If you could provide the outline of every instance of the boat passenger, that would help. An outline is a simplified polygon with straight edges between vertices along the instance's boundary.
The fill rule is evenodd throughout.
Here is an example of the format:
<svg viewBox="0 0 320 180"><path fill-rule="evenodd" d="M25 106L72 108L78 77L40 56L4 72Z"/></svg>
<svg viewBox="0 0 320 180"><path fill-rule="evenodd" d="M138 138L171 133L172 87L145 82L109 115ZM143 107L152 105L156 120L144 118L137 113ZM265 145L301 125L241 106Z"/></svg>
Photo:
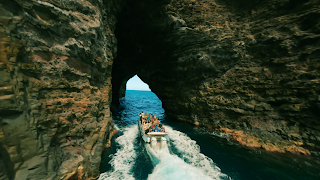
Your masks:
<svg viewBox="0 0 320 180"><path fill-rule="evenodd" d="M154 132L156 125L152 124L151 126L152 130L152 132Z"/></svg>
<svg viewBox="0 0 320 180"><path fill-rule="evenodd" d="M149 125L145 124L143 125L143 129L148 129L147 126Z"/></svg>
<svg viewBox="0 0 320 180"><path fill-rule="evenodd" d="M154 132L159 132L159 128L157 124L154 129Z"/></svg>
<svg viewBox="0 0 320 180"><path fill-rule="evenodd" d="M142 114L143 118L145 118L146 119L148 114L149 113L145 112Z"/></svg>
<svg viewBox="0 0 320 180"><path fill-rule="evenodd" d="M163 128L162 124L159 124L159 132L162 132L162 128Z"/></svg>

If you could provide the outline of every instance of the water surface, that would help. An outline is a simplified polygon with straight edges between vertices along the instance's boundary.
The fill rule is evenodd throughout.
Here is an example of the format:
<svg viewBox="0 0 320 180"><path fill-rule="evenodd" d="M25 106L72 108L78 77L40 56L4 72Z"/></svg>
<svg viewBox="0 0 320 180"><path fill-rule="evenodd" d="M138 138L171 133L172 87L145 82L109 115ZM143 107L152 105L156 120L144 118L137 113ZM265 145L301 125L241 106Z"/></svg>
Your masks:
<svg viewBox="0 0 320 180"><path fill-rule="evenodd" d="M214 132L209 132L204 128L196 127L187 123L177 121L166 116L161 103L155 94L149 91L140 91L126 90L126 97L120 100L120 107L113 114L114 123L119 130L119 132L115 137L110 148L103 153L100 170L102 174L99 179L150 179L154 180L159 179L165 180L170 179L231 179L242 180L255 179L268 180L272 179L301 180L313 180L320 179L320 160L313 157L299 155L275 153L267 152L263 150L246 148L229 140L226 134L222 134ZM160 119L165 126L170 138L167 148L163 152L159 162L150 157L150 153L144 142L140 138L137 125L138 113L143 111L153 113Z"/></svg>

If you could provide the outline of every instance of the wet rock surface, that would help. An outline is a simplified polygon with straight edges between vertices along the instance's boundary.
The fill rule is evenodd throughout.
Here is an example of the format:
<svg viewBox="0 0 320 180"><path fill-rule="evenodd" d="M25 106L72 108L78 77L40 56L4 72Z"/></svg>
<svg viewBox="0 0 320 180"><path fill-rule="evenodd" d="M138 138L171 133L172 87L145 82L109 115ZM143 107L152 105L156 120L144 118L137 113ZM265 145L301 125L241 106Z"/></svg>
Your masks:
<svg viewBox="0 0 320 180"><path fill-rule="evenodd" d="M110 110L111 96L111 70L116 51L116 39L114 35L116 6L111 6L112 1L58 1L54 0L38 1L34 0L24 1L5 0L0 2L0 71L1 75L0 86L0 179L84 179L98 176L102 150L108 141L109 135L114 130Z"/></svg>
<svg viewBox="0 0 320 180"><path fill-rule="evenodd" d="M122 83L137 73L140 78L149 85L151 89L161 100L166 113L180 120L231 133L236 141L248 146L258 147L273 151L309 154L319 152L320 148L319 96L320 92L319 79L319 52L320 23L317 17L320 15L319 1L258 0L254 1L186 0L177 0L154 6L154 2L146 1L130 4L127 9L118 16L119 21L116 32L118 39L118 57L114 64L113 71L114 82L120 82L118 86L114 86L113 92L117 92ZM115 93L114 102L118 97ZM134 27L129 32L128 27Z"/></svg>

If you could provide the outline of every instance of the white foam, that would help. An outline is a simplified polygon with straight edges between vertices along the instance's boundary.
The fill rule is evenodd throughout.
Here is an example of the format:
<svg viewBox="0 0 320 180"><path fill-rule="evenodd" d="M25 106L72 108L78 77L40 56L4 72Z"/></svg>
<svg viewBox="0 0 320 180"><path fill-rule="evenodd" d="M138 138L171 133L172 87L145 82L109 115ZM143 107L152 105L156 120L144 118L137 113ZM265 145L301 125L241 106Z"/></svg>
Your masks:
<svg viewBox="0 0 320 180"><path fill-rule="evenodd" d="M148 153L153 161L156 159L151 155L157 156L158 162L154 163L157 164L152 174L149 175L148 179L152 180L163 179L169 180L171 179L175 180L176 179L192 180L197 179L201 180L212 179L230 179L227 175L223 174L213 161L200 152L200 148L195 141L191 139L185 134L179 131L174 130L170 127L166 126L166 130L169 135L170 141L177 150L181 158L176 155L169 153L168 147L167 147L159 152L154 152L147 144L146 146Z"/></svg>
<svg viewBox="0 0 320 180"><path fill-rule="evenodd" d="M177 152L178 155L170 153L168 146L161 146L161 148L155 150L150 144L146 143L145 146L148 153L155 167L152 173L147 178L151 180L174 180L178 179L191 180L195 180L230 179L226 174L221 173L220 169L212 160L201 153L199 145L185 134L179 131L174 130L170 127L166 125L166 130L169 135L169 139L168 145L172 145ZM114 180L123 179L130 180L135 179L131 170L137 158L137 153L134 147L136 139L138 135L138 129L137 125L121 129L124 134L115 140L119 147L114 155L109 155L113 157L109 162L113 168L111 170L100 175L99 180L103 180L107 179Z"/></svg>
<svg viewBox="0 0 320 180"><path fill-rule="evenodd" d="M212 135L222 138L230 139L228 138L230 138L230 134L222 132L215 131L211 133L213 134Z"/></svg>
<svg viewBox="0 0 320 180"><path fill-rule="evenodd" d="M113 169L109 171L101 174L99 180L109 179L108 180L124 179L128 180L135 179L130 171L135 161L137 153L134 147L135 139L137 138L138 132L138 128L136 125L120 130L124 132L124 134L115 140L119 145L119 147L117 151L114 155L110 155L112 156L112 158L109 163L111 164L112 168Z"/></svg>
<svg viewBox="0 0 320 180"><path fill-rule="evenodd" d="M211 180L212 178L202 173L195 167L189 164L185 163L182 159L175 155L168 154L164 154L160 159L159 163L154 169L153 173L148 176L148 179L153 180L164 180L162 179L169 180L181 180L179 179L188 180L198 180L196 179L203 180Z"/></svg>

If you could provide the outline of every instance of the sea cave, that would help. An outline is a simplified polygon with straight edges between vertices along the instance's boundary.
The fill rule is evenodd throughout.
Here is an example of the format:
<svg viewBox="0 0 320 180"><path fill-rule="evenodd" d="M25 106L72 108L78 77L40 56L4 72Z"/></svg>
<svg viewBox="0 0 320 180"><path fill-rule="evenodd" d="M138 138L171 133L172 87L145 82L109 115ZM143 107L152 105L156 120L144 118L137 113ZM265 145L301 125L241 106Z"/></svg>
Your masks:
<svg viewBox="0 0 320 180"><path fill-rule="evenodd" d="M320 38L320 2L313 0L302 1L294 0L256 0L252 1L238 0L138 0L79 0L1 0L0 5L0 136L0 179L83 179L99 177L102 152L109 147L116 132L112 113L121 104L119 100L125 96L127 81L136 74L142 79L161 102L161 107L169 118L181 122L186 122L195 127L202 127L209 130L228 134L234 142L249 148L257 148L264 151L319 158L320 146L320 123L319 119L320 101L320 52L319 48Z"/></svg>

